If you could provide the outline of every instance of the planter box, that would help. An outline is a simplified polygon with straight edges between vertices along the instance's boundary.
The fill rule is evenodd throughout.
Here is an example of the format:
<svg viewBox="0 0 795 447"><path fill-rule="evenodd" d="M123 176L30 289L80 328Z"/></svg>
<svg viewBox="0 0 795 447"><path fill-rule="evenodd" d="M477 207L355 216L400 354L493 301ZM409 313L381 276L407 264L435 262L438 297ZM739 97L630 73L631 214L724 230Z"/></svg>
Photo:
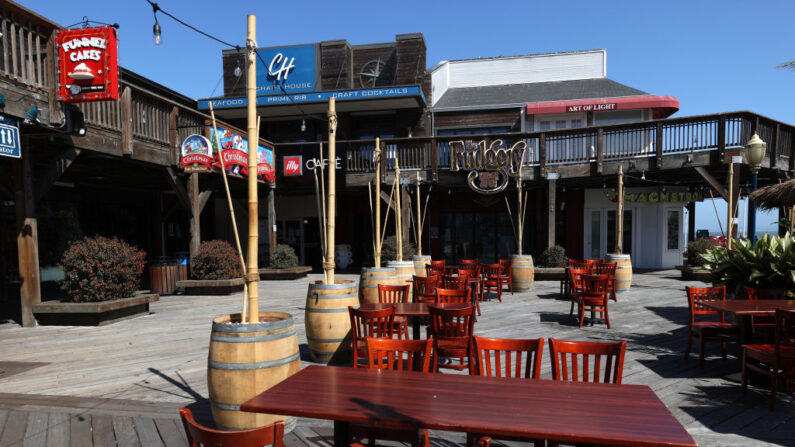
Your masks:
<svg viewBox="0 0 795 447"><path fill-rule="evenodd" d="M133 297L99 302L78 303L68 302L46 302L33 305L33 312L39 325L91 326L100 326L126 319L149 314L149 303L160 299L158 294L142 294Z"/></svg>
<svg viewBox="0 0 795 447"><path fill-rule="evenodd" d="M561 267L555 268L549 268L535 267L534 270L535 281L560 281L565 279L565 268Z"/></svg>
<svg viewBox="0 0 795 447"><path fill-rule="evenodd" d="M688 280L701 281L707 283L711 283L710 275L710 271L701 267L679 266L674 267L681 272L681 278L684 280Z"/></svg>
<svg viewBox="0 0 795 447"><path fill-rule="evenodd" d="M190 295L228 295L237 292L242 291L245 283L244 278L232 278L234 279L216 280L184 280L175 282L178 289L185 289L185 294Z"/></svg>
<svg viewBox="0 0 795 447"><path fill-rule="evenodd" d="M259 269L260 279L263 280L291 280L305 277L313 268L309 266L300 266L298 267L283 269L275 269L265 268Z"/></svg>

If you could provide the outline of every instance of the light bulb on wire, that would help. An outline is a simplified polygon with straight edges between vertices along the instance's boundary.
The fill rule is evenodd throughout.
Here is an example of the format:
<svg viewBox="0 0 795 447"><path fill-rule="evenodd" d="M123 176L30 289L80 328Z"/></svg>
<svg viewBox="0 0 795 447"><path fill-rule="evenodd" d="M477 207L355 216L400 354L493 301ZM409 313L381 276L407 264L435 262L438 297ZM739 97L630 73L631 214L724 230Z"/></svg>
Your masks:
<svg viewBox="0 0 795 447"><path fill-rule="evenodd" d="M238 61L234 70L234 75L236 78L240 78L242 74L242 70L240 67L239 61Z"/></svg>
<svg viewBox="0 0 795 447"><path fill-rule="evenodd" d="M153 27L153 41L155 45L160 45L162 42L161 32L161 28L159 24L156 19L156 22Z"/></svg>
<svg viewBox="0 0 795 447"><path fill-rule="evenodd" d="M304 119L303 121L302 119L300 128L301 132L305 132L306 130L306 124Z"/></svg>

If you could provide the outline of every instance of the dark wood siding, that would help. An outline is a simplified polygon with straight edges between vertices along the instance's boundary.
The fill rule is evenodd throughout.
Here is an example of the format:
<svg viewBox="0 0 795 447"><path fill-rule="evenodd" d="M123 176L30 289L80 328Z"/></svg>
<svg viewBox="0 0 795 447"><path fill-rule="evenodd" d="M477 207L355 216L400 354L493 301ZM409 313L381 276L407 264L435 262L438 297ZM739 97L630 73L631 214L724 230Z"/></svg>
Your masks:
<svg viewBox="0 0 795 447"><path fill-rule="evenodd" d="M521 109L517 108L511 109L482 110L456 113L436 113L434 116L434 124L437 129L452 128L458 128L506 125L511 126L511 131L520 131Z"/></svg>

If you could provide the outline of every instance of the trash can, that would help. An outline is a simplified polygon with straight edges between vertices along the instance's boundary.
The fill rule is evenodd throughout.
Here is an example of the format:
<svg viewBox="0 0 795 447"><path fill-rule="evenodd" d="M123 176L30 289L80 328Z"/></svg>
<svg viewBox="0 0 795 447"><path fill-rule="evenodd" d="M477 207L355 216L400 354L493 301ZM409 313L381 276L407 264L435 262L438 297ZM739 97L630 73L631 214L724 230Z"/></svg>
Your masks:
<svg viewBox="0 0 795 447"><path fill-rule="evenodd" d="M161 295L170 295L176 293L176 284L178 273L178 267L176 262L166 257L158 257L149 268L150 287L152 292Z"/></svg>
<svg viewBox="0 0 795 447"><path fill-rule="evenodd" d="M176 252L174 255L175 261L177 265L177 281L182 281L188 279L189 266L189 252L186 251L182 252Z"/></svg>

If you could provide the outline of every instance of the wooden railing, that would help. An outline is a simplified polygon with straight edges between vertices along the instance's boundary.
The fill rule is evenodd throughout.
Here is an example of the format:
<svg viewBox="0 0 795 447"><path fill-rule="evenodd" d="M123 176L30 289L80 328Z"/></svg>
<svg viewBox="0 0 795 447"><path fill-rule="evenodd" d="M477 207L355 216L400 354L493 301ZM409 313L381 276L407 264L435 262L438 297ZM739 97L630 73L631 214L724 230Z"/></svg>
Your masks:
<svg viewBox="0 0 795 447"><path fill-rule="evenodd" d="M386 150L387 164L395 155L399 156L401 169L427 169L449 168L451 159L449 141L462 140L474 141L502 139L507 146L519 140L525 140L528 148L524 161L525 166L545 166L647 157L661 157L668 155L742 147L750 138L754 130L758 131L760 137L767 142L771 166L783 158L789 160L789 168L793 170L793 127L749 112L695 116L633 123L538 132L390 139L383 140ZM374 144L372 140L340 142L347 146L347 171L351 173L371 173L374 168L372 160Z"/></svg>
<svg viewBox="0 0 795 447"><path fill-rule="evenodd" d="M0 72L4 76L15 81L40 90L49 90L52 72L48 68L48 64L54 64L52 52L47 50L53 30L26 20L4 7L0 6L0 25L2 56L0 60Z"/></svg>

